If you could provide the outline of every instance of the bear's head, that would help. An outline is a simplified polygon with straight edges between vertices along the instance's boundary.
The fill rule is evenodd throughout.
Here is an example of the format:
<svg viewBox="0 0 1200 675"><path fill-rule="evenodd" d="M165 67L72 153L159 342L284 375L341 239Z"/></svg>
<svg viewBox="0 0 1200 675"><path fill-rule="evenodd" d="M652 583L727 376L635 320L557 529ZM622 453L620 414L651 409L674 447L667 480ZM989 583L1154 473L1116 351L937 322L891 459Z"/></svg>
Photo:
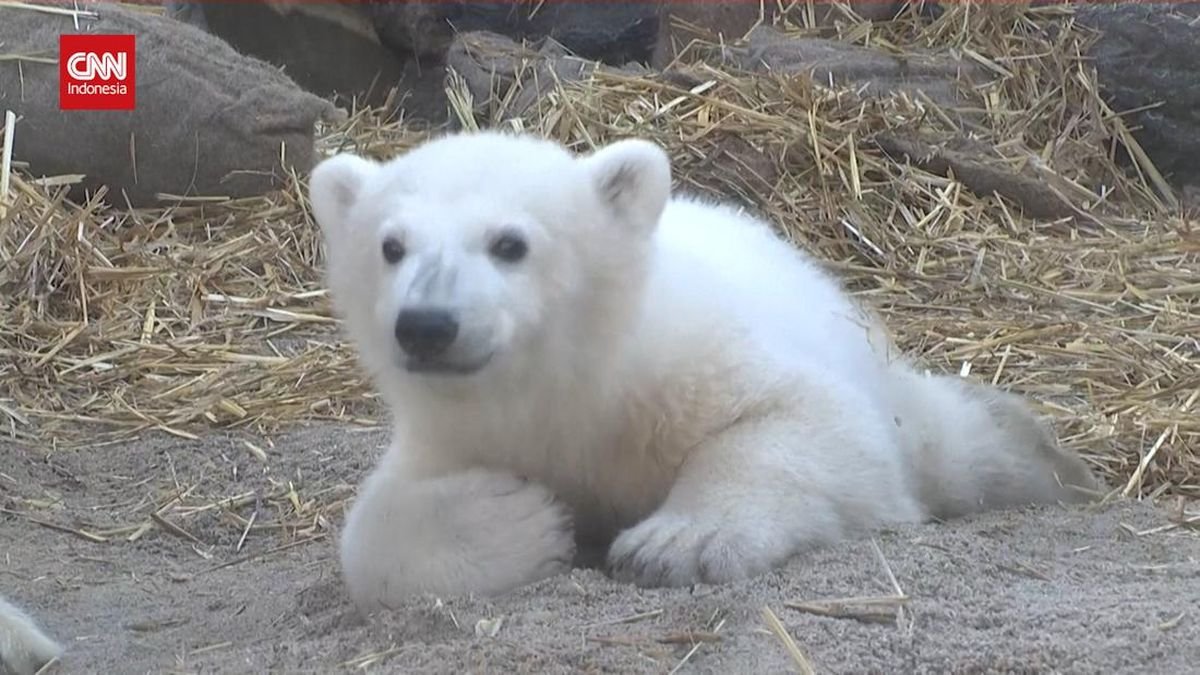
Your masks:
<svg viewBox="0 0 1200 675"><path fill-rule="evenodd" d="M312 211L324 234L328 282L334 305L367 368L380 378L430 379L573 367L582 360L601 358L628 332L629 321L638 310L653 236L670 192L671 168L663 150L642 140L622 140L579 156L559 144L528 135L493 132L467 132L435 138L385 163L343 153L323 161L310 173L309 192Z"/></svg>

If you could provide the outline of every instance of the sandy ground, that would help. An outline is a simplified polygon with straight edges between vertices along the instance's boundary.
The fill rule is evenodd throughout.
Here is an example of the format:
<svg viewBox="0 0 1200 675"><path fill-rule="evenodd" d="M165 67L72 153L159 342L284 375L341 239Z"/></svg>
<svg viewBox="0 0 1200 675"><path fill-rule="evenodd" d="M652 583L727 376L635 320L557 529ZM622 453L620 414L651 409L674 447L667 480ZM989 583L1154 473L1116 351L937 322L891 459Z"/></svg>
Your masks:
<svg viewBox="0 0 1200 675"><path fill-rule="evenodd" d="M1182 673L1200 668L1200 539L1146 504L1122 503L1094 512L1051 508L992 514L968 520L908 528L800 556L782 570L741 584L676 590L641 590L611 582L598 571L582 569L493 600L420 598L384 617L363 621L347 605L336 571L335 539L346 499L384 441L380 431L318 426L301 428L269 443L248 437L219 435L193 441L164 436L79 452L0 444L0 591L27 607L69 650L57 673L458 672L790 672L796 667L780 636L769 631L761 609L769 607L819 673L979 672ZM847 597L894 595L889 573L909 600L898 617L887 602L856 618L819 615L790 605Z"/></svg>

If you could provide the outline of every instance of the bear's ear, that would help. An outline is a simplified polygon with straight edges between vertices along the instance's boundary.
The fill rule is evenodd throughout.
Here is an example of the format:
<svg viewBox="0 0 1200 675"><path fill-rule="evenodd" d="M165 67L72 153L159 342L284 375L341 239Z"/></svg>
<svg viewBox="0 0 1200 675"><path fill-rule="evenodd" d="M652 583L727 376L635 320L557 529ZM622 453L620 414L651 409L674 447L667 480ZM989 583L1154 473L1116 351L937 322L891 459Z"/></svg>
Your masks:
<svg viewBox="0 0 1200 675"><path fill-rule="evenodd" d="M367 178L379 168L378 164L370 160L351 154L339 154L322 161L311 171L309 178L309 200L312 206L314 216L319 226L327 231L339 227L351 207L357 199Z"/></svg>
<svg viewBox="0 0 1200 675"><path fill-rule="evenodd" d="M615 219L642 234L648 234L654 230L669 198L671 186L671 168L669 159L664 151L653 143L638 139L627 139L612 143L596 151L582 160L594 183L598 196L605 205L610 208Z"/></svg>

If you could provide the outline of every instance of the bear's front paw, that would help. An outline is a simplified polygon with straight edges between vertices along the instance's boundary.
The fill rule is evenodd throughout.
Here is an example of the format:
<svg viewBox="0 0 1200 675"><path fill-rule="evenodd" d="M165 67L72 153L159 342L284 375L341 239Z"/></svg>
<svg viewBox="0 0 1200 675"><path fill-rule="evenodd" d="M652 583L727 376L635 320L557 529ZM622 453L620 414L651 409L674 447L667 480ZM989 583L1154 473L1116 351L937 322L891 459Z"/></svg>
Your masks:
<svg viewBox="0 0 1200 675"><path fill-rule="evenodd" d="M569 570L575 553L575 544L570 513L551 491L540 484L505 473L478 471L461 476L465 489L453 510L444 510L453 531L475 544L480 573L493 577L488 593L495 593L561 573Z"/></svg>
<svg viewBox="0 0 1200 675"><path fill-rule="evenodd" d="M698 583L720 584L747 578L769 570L788 556L785 537L772 537L758 526L682 514L659 513L620 534L611 547L608 558L610 570L615 580L634 583L643 587L688 585Z"/></svg>
<svg viewBox="0 0 1200 675"><path fill-rule="evenodd" d="M394 606L417 594L459 595L473 593L493 595L569 570L574 553L574 540L569 513L547 488L503 472L473 471L434 479L396 482L383 475L372 476L366 483L348 518L341 548L343 574L355 603L365 612Z"/></svg>

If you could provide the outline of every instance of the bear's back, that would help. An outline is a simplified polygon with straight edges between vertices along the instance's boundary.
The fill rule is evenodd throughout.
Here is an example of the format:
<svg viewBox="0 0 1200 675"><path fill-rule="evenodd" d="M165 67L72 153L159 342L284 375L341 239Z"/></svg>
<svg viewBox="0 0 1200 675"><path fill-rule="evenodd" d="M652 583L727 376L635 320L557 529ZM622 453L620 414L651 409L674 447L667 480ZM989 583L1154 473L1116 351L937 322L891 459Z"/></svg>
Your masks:
<svg viewBox="0 0 1200 675"><path fill-rule="evenodd" d="M807 253L780 238L765 222L730 207L684 196L674 198L666 208L656 238L656 254L646 296L643 329L647 335L669 336L676 347L694 339L698 331L750 350L782 369L817 367L834 370L852 379L874 376L882 361L867 339L868 318L841 289L837 281Z"/></svg>

